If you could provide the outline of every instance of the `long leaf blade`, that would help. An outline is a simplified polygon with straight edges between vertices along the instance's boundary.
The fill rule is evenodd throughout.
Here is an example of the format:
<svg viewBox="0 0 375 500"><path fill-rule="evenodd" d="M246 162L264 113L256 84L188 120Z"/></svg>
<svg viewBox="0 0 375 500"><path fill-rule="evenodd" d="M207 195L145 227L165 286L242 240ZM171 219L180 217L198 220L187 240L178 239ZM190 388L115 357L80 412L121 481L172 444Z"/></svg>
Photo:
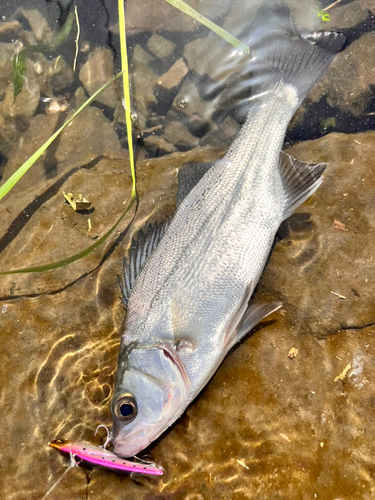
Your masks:
<svg viewBox="0 0 375 500"><path fill-rule="evenodd" d="M84 250L65 259L44 265L25 268L7 271L0 272L0 275L5 275L26 273L37 272L42 272L62 267L74 262L88 255L102 244L113 232L129 211L135 202L137 198L133 197L128 205L119 218L111 228L99 239L95 243Z"/></svg>

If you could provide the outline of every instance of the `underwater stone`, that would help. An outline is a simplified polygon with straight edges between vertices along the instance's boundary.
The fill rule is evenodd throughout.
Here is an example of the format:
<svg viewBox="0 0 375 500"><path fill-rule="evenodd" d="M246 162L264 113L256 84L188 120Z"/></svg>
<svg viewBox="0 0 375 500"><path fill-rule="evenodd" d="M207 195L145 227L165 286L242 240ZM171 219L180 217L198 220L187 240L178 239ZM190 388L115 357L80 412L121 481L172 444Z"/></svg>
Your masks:
<svg viewBox="0 0 375 500"><path fill-rule="evenodd" d="M181 58L174 63L168 71L159 78L158 78L156 84L168 90L170 90L175 87L179 85L188 72L189 71L183 59Z"/></svg>
<svg viewBox="0 0 375 500"><path fill-rule="evenodd" d="M17 50L17 44L4 43L0 42L0 92L1 92L12 83L12 63L13 57Z"/></svg>
<svg viewBox="0 0 375 500"><path fill-rule="evenodd" d="M29 23L33 33L38 43L48 44L52 42L54 34L45 17L41 13L38 9L21 9L20 13L26 18Z"/></svg>
<svg viewBox="0 0 375 500"><path fill-rule="evenodd" d="M157 76L154 72L148 65L152 58L140 45L136 45L134 49L130 65L130 69L132 85L132 98L135 105L135 111L138 113L142 113L145 117L149 116L151 111L150 108L157 100L154 94L153 90Z"/></svg>
<svg viewBox="0 0 375 500"><path fill-rule="evenodd" d="M148 41L147 46L148 50L154 54L158 58L165 58L171 56L176 46L176 44L157 34L153 34Z"/></svg>
<svg viewBox="0 0 375 500"><path fill-rule="evenodd" d="M38 114L33 118L27 131L22 134L22 141L14 147L11 155L8 161L4 167L3 175L3 179L6 180L40 147L52 135L55 130L58 118L58 114L44 115L46 114ZM46 156L44 153L40 159L36 161L32 168L31 172L26 173L12 189L12 196L20 195L32 187L36 188L42 186L46 179L44 166L46 162ZM4 135L0 133L0 138ZM22 95L22 91L18 98Z"/></svg>
<svg viewBox="0 0 375 500"><path fill-rule="evenodd" d="M341 6L339 5L329 11L330 17L329 30L339 29L339 30L351 28L364 21L368 16L368 12L367 8L360 8L360 2L352 2L349 4ZM322 23L323 25L326 23Z"/></svg>
<svg viewBox="0 0 375 500"><path fill-rule="evenodd" d="M113 54L111 50L106 48L96 48L87 61L82 67L79 73L79 78L88 94L92 95L115 75L115 69L114 65ZM96 97L96 102L97 101L111 108L115 108L118 98L119 100L116 82L113 83Z"/></svg>
<svg viewBox="0 0 375 500"><path fill-rule="evenodd" d="M166 127L164 136L166 140L172 143L181 151L186 151L193 148L197 146L199 142L198 138L194 137L188 130L181 122L174 121L169 123Z"/></svg>
<svg viewBox="0 0 375 500"><path fill-rule="evenodd" d="M172 153L176 151L176 147L172 144L160 136L155 135L151 135L144 138L143 143L150 157L157 157L166 155Z"/></svg>
<svg viewBox="0 0 375 500"><path fill-rule="evenodd" d="M101 156L113 159L120 158L124 158L126 155L120 144L118 137L111 123L98 108L88 107L79 115L74 120L61 134L60 139L55 155L56 160L58 163L58 170L60 171L69 165L71 167L85 165L88 161L88 155L92 159ZM68 115L67 120L74 113L73 109Z"/></svg>
<svg viewBox="0 0 375 500"><path fill-rule="evenodd" d="M364 111L372 96L372 91L371 86L375 85L375 33L371 32L363 35L357 40L356 40L342 52L336 56L332 64L322 78L315 86L308 96L308 101L317 102L325 96L329 105L339 107L343 112L349 112L356 117L360 116Z"/></svg>
<svg viewBox="0 0 375 500"><path fill-rule="evenodd" d="M0 149L4 155L8 157L18 149L18 141L24 132L29 128L30 122L36 111L39 105L40 93L38 85L31 79L26 86L25 84L17 97L15 102L13 102L14 98L13 86L11 85L6 89L3 95L3 99L0 103Z"/></svg>
<svg viewBox="0 0 375 500"><path fill-rule="evenodd" d="M183 83L183 85L174 99L172 104L172 108L180 112L189 117L193 115L199 115L203 118L204 112L208 105L207 101L203 101L200 97L196 86L188 77Z"/></svg>

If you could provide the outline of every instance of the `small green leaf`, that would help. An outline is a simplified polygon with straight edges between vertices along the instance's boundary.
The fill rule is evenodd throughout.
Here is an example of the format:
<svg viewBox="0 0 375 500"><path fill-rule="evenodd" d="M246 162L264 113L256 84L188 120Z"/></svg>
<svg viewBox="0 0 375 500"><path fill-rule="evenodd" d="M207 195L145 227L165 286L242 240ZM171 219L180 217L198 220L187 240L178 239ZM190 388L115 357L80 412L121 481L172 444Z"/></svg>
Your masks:
<svg viewBox="0 0 375 500"><path fill-rule="evenodd" d="M26 49L21 50L21 51L14 55L13 60L13 77L14 97L14 101L22 89L26 73L26 65L27 53Z"/></svg>
<svg viewBox="0 0 375 500"><path fill-rule="evenodd" d="M324 10L321 10L317 11L313 11L316 12L318 17L322 19L323 22L329 22L330 20L330 14Z"/></svg>

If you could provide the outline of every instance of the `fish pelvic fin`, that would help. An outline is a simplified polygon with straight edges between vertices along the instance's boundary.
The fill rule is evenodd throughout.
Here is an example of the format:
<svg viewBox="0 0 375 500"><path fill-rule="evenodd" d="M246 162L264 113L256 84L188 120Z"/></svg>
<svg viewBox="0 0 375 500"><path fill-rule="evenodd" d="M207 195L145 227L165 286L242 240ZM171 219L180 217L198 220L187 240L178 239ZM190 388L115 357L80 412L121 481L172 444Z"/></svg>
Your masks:
<svg viewBox="0 0 375 500"><path fill-rule="evenodd" d="M224 339L224 345L227 352L248 333L265 317L282 307L282 302L265 302L258 299L254 299L249 303L253 290L251 283L247 286L247 289L235 315L227 326L226 333Z"/></svg>
<svg viewBox="0 0 375 500"><path fill-rule="evenodd" d="M324 163L313 164L300 161L285 152L280 152L279 168L284 190L284 204L283 221L293 213L295 209L303 203L312 195L322 182L322 174L328 165Z"/></svg>
<svg viewBox="0 0 375 500"><path fill-rule="evenodd" d="M123 273L124 271L123 281L118 275L117 278L121 291L122 296L121 299L126 308L129 302L130 294L135 282L136 278L144 266L146 261L153 251L157 246L162 238L169 224L169 220L163 223L150 224L144 233L141 228L132 240L128 259L123 258Z"/></svg>

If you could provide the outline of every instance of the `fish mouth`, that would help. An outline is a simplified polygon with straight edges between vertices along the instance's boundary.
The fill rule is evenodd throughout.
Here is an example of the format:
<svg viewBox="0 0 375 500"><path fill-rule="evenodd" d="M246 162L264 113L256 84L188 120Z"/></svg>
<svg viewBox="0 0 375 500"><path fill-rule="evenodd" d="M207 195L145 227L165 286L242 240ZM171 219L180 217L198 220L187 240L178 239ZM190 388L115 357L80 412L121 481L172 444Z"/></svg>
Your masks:
<svg viewBox="0 0 375 500"><path fill-rule="evenodd" d="M114 453L119 456L125 458L132 457L140 451L147 447L151 443L145 430L146 429L141 429L134 433L124 436L124 439L121 439L121 435L113 439Z"/></svg>

